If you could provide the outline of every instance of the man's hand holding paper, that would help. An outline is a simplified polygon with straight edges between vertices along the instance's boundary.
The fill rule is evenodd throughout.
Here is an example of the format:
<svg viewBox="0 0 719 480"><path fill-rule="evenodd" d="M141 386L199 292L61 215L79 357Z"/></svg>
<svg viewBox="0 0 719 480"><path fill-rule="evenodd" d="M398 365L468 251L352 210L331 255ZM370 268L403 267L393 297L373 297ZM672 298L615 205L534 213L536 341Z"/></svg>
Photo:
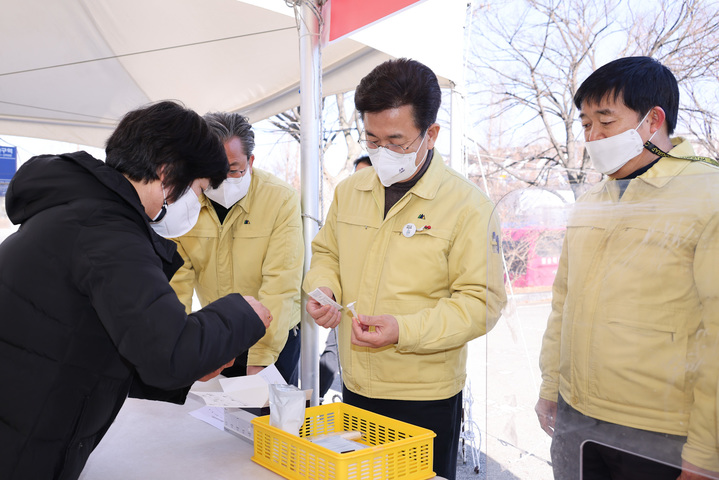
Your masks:
<svg viewBox="0 0 719 480"><path fill-rule="evenodd" d="M325 328L333 328L339 325L341 317L340 309L342 309L341 305L337 304L334 300L334 294L328 287L321 287L311 292L307 303L306 310L314 320L316 324Z"/></svg>

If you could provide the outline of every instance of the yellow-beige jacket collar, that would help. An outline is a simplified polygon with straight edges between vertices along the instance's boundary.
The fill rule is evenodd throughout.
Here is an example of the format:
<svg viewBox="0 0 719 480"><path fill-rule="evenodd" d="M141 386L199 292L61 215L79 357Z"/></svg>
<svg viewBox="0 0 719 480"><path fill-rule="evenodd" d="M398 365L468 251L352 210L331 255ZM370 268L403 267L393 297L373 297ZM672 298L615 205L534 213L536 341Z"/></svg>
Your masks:
<svg viewBox="0 0 719 480"><path fill-rule="evenodd" d="M678 175L694 161L686 159L680 158L695 155L692 145L689 141L680 137L671 139L673 148L668 152L672 158L660 158L658 163L646 172L638 177L645 182L658 188L665 186L672 178Z"/></svg>
<svg viewBox="0 0 719 480"><path fill-rule="evenodd" d="M685 159L679 157L693 156L694 152L690 142L682 137L671 138L673 147L668 153L672 156L669 158L660 158L656 164L646 172L636 178L642 181L657 188L662 188L673 178L678 175L694 161ZM622 181L623 180L609 179L607 181L598 185L600 189L607 187L612 182Z"/></svg>
<svg viewBox="0 0 719 480"><path fill-rule="evenodd" d="M435 197L441 184L444 172L447 168L444 163L444 161L436 148L433 151L433 156L429 167L425 173L413 188L408 192L431 201ZM381 184L377 175L372 168L371 174L366 175L359 179L355 186L356 190L367 191L384 191L384 186Z"/></svg>

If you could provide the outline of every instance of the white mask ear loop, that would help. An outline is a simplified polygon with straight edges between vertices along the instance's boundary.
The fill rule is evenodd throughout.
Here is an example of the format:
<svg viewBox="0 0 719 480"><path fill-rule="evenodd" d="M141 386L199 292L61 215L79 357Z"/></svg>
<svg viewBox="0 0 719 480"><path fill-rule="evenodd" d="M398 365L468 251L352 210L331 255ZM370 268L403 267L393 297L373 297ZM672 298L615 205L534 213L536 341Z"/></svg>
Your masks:
<svg viewBox="0 0 719 480"><path fill-rule="evenodd" d="M639 128L643 123L646 119L651 111L651 108L644 116L635 129L635 130Z"/></svg>
<svg viewBox="0 0 719 480"><path fill-rule="evenodd" d="M652 109L650 109L645 115L635 129L636 131L640 127L647 118L649 114L650 112L651 114ZM651 142L652 139L656 134L659 130L658 129L653 133L652 133L648 140L644 143L646 144L647 142Z"/></svg>
<svg viewBox="0 0 719 480"><path fill-rule="evenodd" d="M658 131L657 129L649 138L647 141L647 142L651 142L651 141L655 135Z"/></svg>
<svg viewBox="0 0 719 480"><path fill-rule="evenodd" d="M168 205L166 195L164 189L164 185L161 184L161 187L163 195L163 203L160 211L156 217L150 222L152 223L156 223L161 221L165 216L167 212L167 209Z"/></svg>

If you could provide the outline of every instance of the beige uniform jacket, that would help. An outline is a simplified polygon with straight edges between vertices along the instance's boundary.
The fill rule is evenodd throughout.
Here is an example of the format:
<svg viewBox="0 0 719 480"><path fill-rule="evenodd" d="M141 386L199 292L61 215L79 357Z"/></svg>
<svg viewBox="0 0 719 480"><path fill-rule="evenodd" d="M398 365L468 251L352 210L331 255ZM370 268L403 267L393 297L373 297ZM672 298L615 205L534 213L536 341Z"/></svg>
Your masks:
<svg viewBox="0 0 719 480"><path fill-rule="evenodd" d="M222 225L219 220L214 208L204 195L201 199L202 207L198 221L194 228L182 237L175 239L185 263L172 279L171 284L189 313L192 308L192 295L194 289L202 306L230 293L238 293L255 297L270 310L273 320L264 337L248 351L248 365L266 366L275 362L286 342L289 329L300 322L301 281L303 266L303 243L299 196L291 186L267 172L253 167L251 183L247 195L231 208Z"/></svg>
<svg viewBox="0 0 719 480"><path fill-rule="evenodd" d="M384 190L373 168L362 169L338 185L325 224L313 241L311 267L303 284L306 292L321 286L330 287L339 303L345 306L355 300L358 314L371 315L392 314L399 323L399 342L379 349L351 345L351 315L346 307L337 330L344 384L353 392L372 398L419 400L437 400L451 397L463 389L466 375L467 342L487 332L495 324L505 300L502 276L498 225L492 216L493 204L476 186L446 166L439 154L435 153L428 170L413 188L391 208L384 220ZM402 233L410 224L417 230L410 236Z"/></svg>
<svg viewBox="0 0 719 480"><path fill-rule="evenodd" d="M579 199L570 218L553 290L552 311L544 337L540 360L543 381L539 396L556 402L558 393L575 409L590 417L635 428L689 437L682 456L691 463L719 472L716 411L719 309L719 169L705 163L674 158L663 159L638 178L631 180L620 199L618 181L610 180L600 183ZM678 138L670 154L678 156L694 155L689 143Z"/></svg>

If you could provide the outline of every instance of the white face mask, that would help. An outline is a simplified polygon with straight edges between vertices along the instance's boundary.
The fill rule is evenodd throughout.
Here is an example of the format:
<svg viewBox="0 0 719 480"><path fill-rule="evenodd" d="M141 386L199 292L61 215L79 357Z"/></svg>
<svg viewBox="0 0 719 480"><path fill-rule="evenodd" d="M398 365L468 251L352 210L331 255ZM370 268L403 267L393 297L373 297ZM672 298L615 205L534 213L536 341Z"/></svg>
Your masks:
<svg viewBox="0 0 719 480"><path fill-rule="evenodd" d="M645 142L641 138L637 130L648 116L649 111L635 128L628 130L616 135L598 140L585 142L585 147L596 169L602 173L609 175L617 171L632 159L642 153ZM650 142L656 132L656 130L649 139Z"/></svg>
<svg viewBox="0 0 719 480"><path fill-rule="evenodd" d="M383 186L388 187L396 183L409 179L418 170L418 165L415 165L417 155L417 151L406 153L396 153L384 147L380 147L375 149L368 149L367 151L373 166ZM426 132L418 149L420 149L426 136Z"/></svg>
<svg viewBox="0 0 719 480"><path fill-rule="evenodd" d="M227 177L217 189L209 189L204 192L207 197L219 204L228 209L240 200L246 196L251 183L251 170L248 170L241 178Z"/></svg>
<svg viewBox="0 0 719 480"><path fill-rule="evenodd" d="M151 223L152 228L160 235L166 238L174 238L179 237L190 231L195 225L198 219L201 208L200 201L192 188L190 188L172 204L163 206L166 211L165 215L161 217L159 221Z"/></svg>

